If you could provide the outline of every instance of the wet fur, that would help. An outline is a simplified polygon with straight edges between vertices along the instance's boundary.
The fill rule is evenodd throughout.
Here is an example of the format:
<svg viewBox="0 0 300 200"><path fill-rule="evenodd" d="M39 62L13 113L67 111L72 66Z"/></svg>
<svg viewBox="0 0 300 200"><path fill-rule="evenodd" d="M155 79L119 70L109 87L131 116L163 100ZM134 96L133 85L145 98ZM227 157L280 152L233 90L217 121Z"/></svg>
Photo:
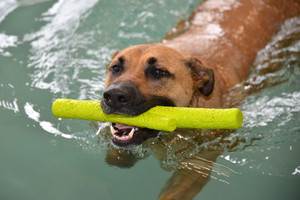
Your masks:
<svg viewBox="0 0 300 200"><path fill-rule="evenodd" d="M246 79L250 72L250 68L258 50L264 47L283 21L300 13L300 3L296 0L239 0L235 1L215 0L208 0L199 5L190 21L189 29L176 37L163 43L152 45L141 45L130 47L115 54L113 60L107 68L107 78L105 84L105 89L114 84L129 81L137 87L145 102L152 102L151 97L167 99L176 106L205 107L223 107L232 105L224 97L230 88ZM213 163L222 151L199 150L195 155L186 159L181 163L187 163L191 166L206 170L206 178L196 170L190 170L179 163L178 167L161 192L159 199L192 199L202 188L208 180L212 165L200 162L200 157ZM156 140L156 144L149 146L158 160L164 160L167 155L167 148L170 144L178 152L189 152L188 145L175 145L179 139L175 136L165 136L165 138L172 137L169 141ZM145 75L149 62L153 57L157 66L168 71L173 76L159 81L153 80ZM205 134L201 131L190 135L185 131L180 132L200 145L204 138L215 137L228 133L220 132ZM107 155L109 162L119 166L126 166L126 161L117 160L119 156L127 157L122 150L109 149ZM120 76L111 76L109 69L118 62L122 56L125 70ZM222 34L209 32L211 25L216 25L222 30ZM132 166L136 160L129 159ZM152 106L147 105L143 111ZM244 97L236 97L241 100Z"/></svg>

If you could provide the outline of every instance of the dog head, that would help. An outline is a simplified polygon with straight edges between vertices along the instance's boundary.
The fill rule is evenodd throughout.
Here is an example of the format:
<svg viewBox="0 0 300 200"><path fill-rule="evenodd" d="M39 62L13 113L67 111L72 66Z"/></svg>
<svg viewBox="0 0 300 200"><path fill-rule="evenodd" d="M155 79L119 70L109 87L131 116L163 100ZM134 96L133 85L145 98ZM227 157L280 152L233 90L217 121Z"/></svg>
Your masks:
<svg viewBox="0 0 300 200"><path fill-rule="evenodd" d="M212 70L204 67L197 58L185 57L171 48L159 45L139 45L128 48L116 53L113 56L111 63L107 66L105 88L101 104L103 111L107 114L117 113L135 116L144 112L155 106L172 106L185 107L189 106L194 95L196 94L204 96L208 96L212 93L214 85L214 76ZM119 146L127 146L133 144L139 144L147 138L154 136L156 131L141 128L133 127L117 124L113 124L111 130L113 134L113 142Z"/></svg>

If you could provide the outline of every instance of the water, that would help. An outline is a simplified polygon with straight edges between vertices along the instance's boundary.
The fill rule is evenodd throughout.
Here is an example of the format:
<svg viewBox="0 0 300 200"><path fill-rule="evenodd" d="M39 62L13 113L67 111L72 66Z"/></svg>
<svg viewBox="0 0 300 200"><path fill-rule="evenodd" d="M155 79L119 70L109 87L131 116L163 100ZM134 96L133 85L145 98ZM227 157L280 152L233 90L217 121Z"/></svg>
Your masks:
<svg viewBox="0 0 300 200"><path fill-rule="evenodd" d="M0 199L157 199L159 194L167 192L169 187L173 188L187 176L190 181L194 176L196 181L187 194L195 194L195 199L299 199L300 163L299 157L300 149L300 105L300 17L286 21L281 30L258 55L254 64L252 75L243 83L232 90L248 95L244 102L240 107L244 114L244 127L235 133L217 133L205 132L194 133L177 131L173 134L162 133L158 138L152 138L139 147L127 151L117 150L112 147L106 133L106 123L91 123L79 120L57 119L50 113L53 100L60 97L99 100L102 94L105 77L105 67L110 60L110 54L115 51L135 44L156 42L163 38L179 20L188 18L189 14L200 1L156 0L151 2L132 0L119 1L97 0L80 1L70 0L49 1L45 0L5 0L0 2L0 122L1 127L0 140ZM123 164L123 169L116 166ZM121 162L126 157L127 161Z"/></svg>

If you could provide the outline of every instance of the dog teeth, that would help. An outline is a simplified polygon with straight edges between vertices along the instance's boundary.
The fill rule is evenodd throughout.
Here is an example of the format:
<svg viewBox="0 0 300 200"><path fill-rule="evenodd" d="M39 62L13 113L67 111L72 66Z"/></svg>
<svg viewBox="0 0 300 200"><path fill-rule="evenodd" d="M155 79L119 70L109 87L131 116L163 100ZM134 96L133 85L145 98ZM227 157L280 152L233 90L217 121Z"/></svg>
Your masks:
<svg viewBox="0 0 300 200"><path fill-rule="evenodd" d="M128 135L130 139L134 136L133 135L135 130L133 127L131 131Z"/></svg>
<svg viewBox="0 0 300 200"><path fill-rule="evenodd" d="M131 138L127 135L128 136L122 136L114 135L114 138L118 139L116 140L124 141L128 140Z"/></svg>
<svg viewBox="0 0 300 200"><path fill-rule="evenodd" d="M113 128L115 127L111 126L110 129L113 136L115 138L118 140L124 141L129 140L132 138L134 133L136 129L132 128L132 129L128 135L119 136L116 134L115 133L119 132Z"/></svg>
<svg viewBox="0 0 300 200"><path fill-rule="evenodd" d="M117 131L117 129L116 131L112 125L110 127L111 134L114 135Z"/></svg>

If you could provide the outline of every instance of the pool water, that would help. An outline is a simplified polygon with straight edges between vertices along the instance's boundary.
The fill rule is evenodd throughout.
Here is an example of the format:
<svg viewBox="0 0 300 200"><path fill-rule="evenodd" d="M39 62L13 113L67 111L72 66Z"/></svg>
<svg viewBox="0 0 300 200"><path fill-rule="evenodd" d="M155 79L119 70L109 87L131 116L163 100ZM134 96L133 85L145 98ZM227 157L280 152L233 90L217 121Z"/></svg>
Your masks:
<svg viewBox="0 0 300 200"><path fill-rule="evenodd" d="M251 77L231 90L248 96L240 107L244 115L244 126L236 132L215 133L210 131L181 133L177 131L172 134L161 133L159 137L150 139L141 146L127 150L117 149L111 145L107 131L107 123L91 122L82 120L58 119L51 114L51 104L57 98L63 97L67 98L100 100L102 94L105 77L105 68L110 60L110 54L131 45L156 42L165 37L180 20L188 18L191 12L201 0L155 0L151 1L129 0L118 1L104 0L1 0L0 6L0 199L149 199L155 199L169 191L177 192L176 186L186 178L190 179L194 176L197 180L184 195L186 200L190 194L196 199L300 199L300 20L300 16L287 20L266 47L259 52L253 65ZM123 158L129 159L122 163Z"/></svg>

